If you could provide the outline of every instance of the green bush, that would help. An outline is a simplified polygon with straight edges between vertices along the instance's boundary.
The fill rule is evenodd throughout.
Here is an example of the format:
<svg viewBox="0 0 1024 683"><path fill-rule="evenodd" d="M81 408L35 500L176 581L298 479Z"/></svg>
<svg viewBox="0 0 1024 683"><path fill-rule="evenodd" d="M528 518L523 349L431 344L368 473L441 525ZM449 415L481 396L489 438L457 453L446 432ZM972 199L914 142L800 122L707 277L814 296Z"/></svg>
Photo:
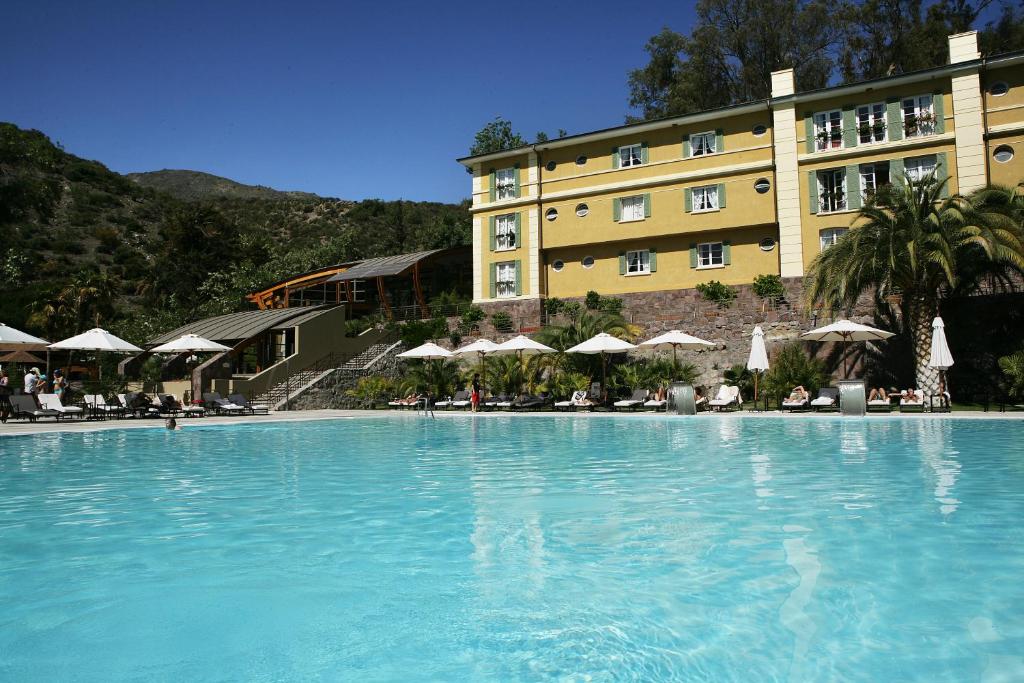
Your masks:
<svg viewBox="0 0 1024 683"><path fill-rule="evenodd" d="M1018 399L1024 398L1024 349L1015 353L998 359L998 364L1004 376L1003 386L1007 393L1011 398Z"/></svg>
<svg viewBox="0 0 1024 683"><path fill-rule="evenodd" d="M618 298L601 296L598 292L592 290L587 292L584 303L587 310L597 311L611 315L620 315L624 301Z"/></svg>
<svg viewBox="0 0 1024 683"><path fill-rule="evenodd" d="M764 375L762 389L768 395L776 399L787 396L795 386L802 386L812 395L816 393L820 387L827 385L829 378L823 362L819 359L810 357L799 342L793 342L783 347L772 361L771 369Z"/></svg>
<svg viewBox="0 0 1024 683"><path fill-rule="evenodd" d="M598 292L591 290L586 293L584 302L587 309L590 310L599 310L601 297Z"/></svg>
<svg viewBox="0 0 1024 683"><path fill-rule="evenodd" d="M357 398L366 407L372 408L376 402L381 401L386 402L394 388L394 382L388 378L381 376L366 376L358 379L355 387L346 391L347 395Z"/></svg>
<svg viewBox="0 0 1024 683"><path fill-rule="evenodd" d="M753 285L753 290L756 295L762 298L781 298L784 293L784 287L780 276L772 274L762 274L754 278Z"/></svg>
<svg viewBox="0 0 1024 683"><path fill-rule="evenodd" d="M572 320L577 320L583 311L583 306L578 302L564 302L561 308L561 312L563 313Z"/></svg>
<svg viewBox="0 0 1024 683"><path fill-rule="evenodd" d="M716 280L713 280L706 283L701 283L696 286L697 291L702 295L705 300L713 302L723 306L728 306L736 297L736 293L735 289Z"/></svg>
<svg viewBox="0 0 1024 683"><path fill-rule="evenodd" d="M447 337L449 333L445 319L438 317L427 321L407 321L400 329L400 337L404 345L410 349L421 345L427 341Z"/></svg>
<svg viewBox="0 0 1024 683"><path fill-rule="evenodd" d="M496 331L505 332L511 332L513 328L512 318L507 312L499 311L491 316L491 321Z"/></svg>
<svg viewBox="0 0 1024 683"><path fill-rule="evenodd" d="M550 316L558 315L562 310L565 304L560 298L548 298L544 300L544 311Z"/></svg>
<svg viewBox="0 0 1024 683"><path fill-rule="evenodd" d="M462 313L459 327L459 331L463 334L469 334L479 329L479 324L486 316L483 310L477 306L472 305Z"/></svg>
<svg viewBox="0 0 1024 683"><path fill-rule="evenodd" d="M745 397L753 398L753 373L742 364L737 364L723 372L723 380L726 384L739 387L741 395Z"/></svg>

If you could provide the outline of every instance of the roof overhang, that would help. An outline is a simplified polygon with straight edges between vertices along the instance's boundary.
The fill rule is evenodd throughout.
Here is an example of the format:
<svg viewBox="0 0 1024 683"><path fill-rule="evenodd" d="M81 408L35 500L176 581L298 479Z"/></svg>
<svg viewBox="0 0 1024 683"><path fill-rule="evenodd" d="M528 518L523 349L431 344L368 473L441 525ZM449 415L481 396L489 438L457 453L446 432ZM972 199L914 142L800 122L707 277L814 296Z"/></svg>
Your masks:
<svg viewBox="0 0 1024 683"><path fill-rule="evenodd" d="M398 275L405 272L424 259L444 251L443 248L400 255L367 259L330 278L327 282L337 282L353 280L359 280Z"/></svg>

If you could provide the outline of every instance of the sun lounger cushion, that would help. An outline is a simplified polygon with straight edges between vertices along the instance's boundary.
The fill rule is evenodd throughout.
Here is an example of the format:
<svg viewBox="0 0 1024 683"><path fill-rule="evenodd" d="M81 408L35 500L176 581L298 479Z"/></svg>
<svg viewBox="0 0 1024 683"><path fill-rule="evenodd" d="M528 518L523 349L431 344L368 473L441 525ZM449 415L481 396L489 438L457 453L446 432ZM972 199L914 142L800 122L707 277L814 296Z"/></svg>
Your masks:
<svg viewBox="0 0 1024 683"><path fill-rule="evenodd" d="M738 404L739 388L734 386L722 385L715 399L709 401L709 405L717 407L723 407Z"/></svg>

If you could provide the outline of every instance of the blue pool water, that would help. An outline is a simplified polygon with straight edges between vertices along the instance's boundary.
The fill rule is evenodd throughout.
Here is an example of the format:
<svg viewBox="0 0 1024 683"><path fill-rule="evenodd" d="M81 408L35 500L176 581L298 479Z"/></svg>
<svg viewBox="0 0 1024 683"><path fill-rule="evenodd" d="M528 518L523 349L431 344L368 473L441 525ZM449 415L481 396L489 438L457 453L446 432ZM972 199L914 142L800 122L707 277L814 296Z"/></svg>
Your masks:
<svg viewBox="0 0 1024 683"><path fill-rule="evenodd" d="M132 430L0 439L0 681L310 681L583 681L971 681L1024 681L1024 422L914 419L519 417L445 416L434 421L407 417L163 430Z"/></svg>

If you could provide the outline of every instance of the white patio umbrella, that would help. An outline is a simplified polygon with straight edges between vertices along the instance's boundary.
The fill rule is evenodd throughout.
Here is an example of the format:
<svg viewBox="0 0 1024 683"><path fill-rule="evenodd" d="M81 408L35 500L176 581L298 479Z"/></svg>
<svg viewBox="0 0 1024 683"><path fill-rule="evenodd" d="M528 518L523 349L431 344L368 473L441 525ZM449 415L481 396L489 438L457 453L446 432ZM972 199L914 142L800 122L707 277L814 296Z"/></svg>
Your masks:
<svg viewBox="0 0 1024 683"><path fill-rule="evenodd" d="M758 392L758 380L760 372L767 371L769 367L768 357L764 340L764 332L760 326L755 326L752 337L751 349L747 363L747 369L754 372L754 399L756 404Z"/></svg>
<svg viewBox="0 0 1024 683"><path fill-rule="evenodd" d="M466 356L475 354L479 357L484 375L486 370L486 356L495 353L500 346L496 343L484 338L482 338L454 351L453 354L459 356Z"/></svg>
<svg viewBox="0 0 1024 683"><path fill-rule="evenodd" d="M600 354L602 367L602 392L605 392L606 378L606 358L607 354L625 353L638 347L630 343L606 333L601 333L566 350L566 353Z"/></svg>
<svg viewBox="0 0 1024 683"><path fill-rule="evenodd" d="M555 349L535 341L523 335L519 335L498 345L494 355L503 355L514 354L518 355L521 359L523 355L532 355L548 353L554 353Z"/></svg>
<svg viewBox="0 0 1024 683"><path fill-rule="evenodd" d="M944 332L944 324L941 317L935 317L932 324L933 330L931 353L928 366L936 368L940 371L940 377L944 380L942 376L954 363Z"/></svg>
<svg viewBox="0 0 1024 683"><path fill-rule="evenodd" d="M174 340L150 349L151 353L216 352L229 351L230 347L194 334L186 334Z"/></svg>
<svg viewBox="0 0 1024 683"><path fill-rule="evenodd" d="M677 349L690 350L698 350L707 347L713 347L714 343L704 340L682 332L678 330L672 330L661 335L640 343L640 346L645 346L657 349L662 349L671 347L673 354L673 365L675 365Z"/></svg>
<svg viewBox="0 0 1024 683"><path fill-rule="evenodd" d="M142 349L100 328L96 328L64 340L49 345L50 350L64 350L73 351L77 350L101 352L126 353L141 352ZM102 380L102 368L98 365L99 376Z"/></svg>
<svg viewBox="0 0 1024 683"><path fill-rule="evenodd" d="M895 335L893 333L843 319L826 326L812 330L801 335L802 338L820 342L839 341L844 342L844 375L848 376L848 370L845 350L850 341L874 341L887 339Z"/></svg>
<svg viewBox="0 0 1024 683"><path fill-rule="evenodd" d="M48 346L50 342L18 330L3 323L0 323L0 346L19 346L32 345L36 346L40 345L44 346Z"/></svg>
<svg viewBox="0 0 1024 683"><path fill-rule="evenodd" d="M428 342L422 345L397 355L398 357L409 359L431 360L446 359L450 358L454 355L449 351L432 342Z"/></svg>

